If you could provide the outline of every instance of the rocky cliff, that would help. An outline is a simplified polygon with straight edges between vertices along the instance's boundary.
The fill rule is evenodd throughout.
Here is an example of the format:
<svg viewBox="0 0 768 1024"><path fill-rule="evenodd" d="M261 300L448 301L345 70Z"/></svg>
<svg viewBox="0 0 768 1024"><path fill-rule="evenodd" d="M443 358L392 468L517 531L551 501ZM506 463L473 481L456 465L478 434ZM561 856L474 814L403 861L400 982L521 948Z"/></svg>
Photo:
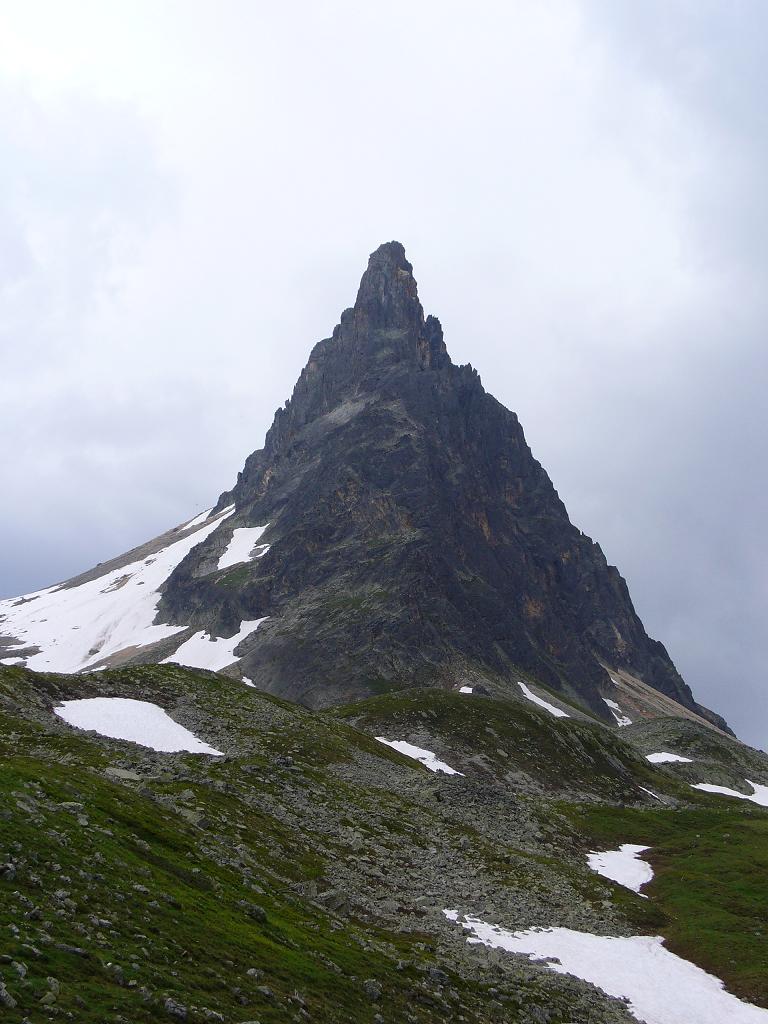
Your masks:
<svg viewBox="0 0 768 1024"><path fill-rule="evenodd" d="M286 406L277 411L263 448L249 457L232 490L221 495L216 511L235 505L225 530L269 524L263 539L271 545L266 555L222 572L212 571L222 547L221 529L189 553L169 579L160 608L160 621L184 621L231 636L242 621L269 616L257 634L238 648L242 672L266 690L319 707L409 685L451 685L465 678L504 683L524 673L582 701L604 719L608 712L601 697L612 685L606 668L623 669L711 721L723 722L697 705L662 644L649 637L635 612L625 582L594 542L573 525L547 474L531 454L518 419L484 390L476 369L451 362L438 319L423 314L411 266L400 243L391 241L372 253L353 308L345 310L331 337L316 344Z"/></svg>

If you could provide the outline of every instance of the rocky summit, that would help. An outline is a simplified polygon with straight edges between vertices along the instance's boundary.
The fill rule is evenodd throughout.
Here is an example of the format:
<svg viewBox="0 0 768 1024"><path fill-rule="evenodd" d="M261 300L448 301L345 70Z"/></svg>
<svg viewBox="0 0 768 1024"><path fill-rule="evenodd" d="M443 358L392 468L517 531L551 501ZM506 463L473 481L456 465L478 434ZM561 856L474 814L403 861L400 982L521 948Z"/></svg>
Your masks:
<svg viewBox="0 0 768 1024"><path fill-rule="evenodd" d="M223 494L211 512L55 590L0 604L5 661L67 671L110 665L168 660L245 676L263 690L318 708L412 686L481 685L491 692L520 694L519 681L544 685L613 725L612 702L635 717L681 712L726 729L723 719L697 704L662 644L650 638L634 610L625 581L597 544L573 525L546 472L532 455L517 417L486 392L474 367L451 362L438 318L423 314L412 269L400 242L388 242L372 253L353 307L344 311L331 337L316 344L289 400L276 414L263 448L248 457L233 489ZM71 652L71 627L87 642Z"/></svg>

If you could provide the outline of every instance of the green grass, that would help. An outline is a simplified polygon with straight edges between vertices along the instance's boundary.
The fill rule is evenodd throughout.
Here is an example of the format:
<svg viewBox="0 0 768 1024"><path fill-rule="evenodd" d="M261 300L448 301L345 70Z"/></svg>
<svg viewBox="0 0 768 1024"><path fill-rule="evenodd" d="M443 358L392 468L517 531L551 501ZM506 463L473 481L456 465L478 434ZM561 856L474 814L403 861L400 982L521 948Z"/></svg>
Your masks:
<svg viewBox="0 0 768 1024"><path fill-rule="evenodd" d="M661 927L669 948L722 978L730 990L741 997L768 1007L768 814L756 807L745 807L735 801L725 806L716 806L717 798L709 798L713 806L674 810L647 810L612 807L582 807L570 816L594 848L614 848L625 841L653 847L648 857L656 872L653 882L643 890L666 918Z"/></svg>
<svg viewBox="0 0 768 1024"><path fill-rule="evenodd" d="M548 712L519 701L467 697L454 692L432 689L389 693L337 709L334 714L342 720L349 720L369 731L384 730L388 736L399 728L403 731L425 731L443 739L447 748L485 755L489 769L501 776L511 769L521 769L559 792L565 784L610 798L629 799L641 797L637 785L658 784L658 777L639 754L625 744L615 733L598 725L576 719L555 719Z"/></svg>
<svg viewBox="0 0 768 1024"><path fill-rule="evenodd" d="M441 1024L461 1011L467 1024L517 1021L531 1002L547 1006L553 1024L574 1019L559 999L553 975L544 983L514 977L515 1004L490 1012L488 988L504 987L499 976L465 971L461 958L448 967L429 919L412 916L399 932L381 926L360 901L336 916L311 895L333 884L333 866L361 853L391 874L395 900L402 856L415 865L432 844L470 850L481 888L524 892L548 912L575 895L599 911L609 893L616 913L644 933L665 935L672 949L723 978L734 993L767 1005L768 814L751 805L696 793L669 772L652 768L613 732L576 719L558 720L524 702L477 699L437 690L387 693L329 714L312 712L224 677L175 667L146 665L73 678L0 667L0 863L17 860L16 876L0 873L0 974L19 1007L2 1012L9 1024L69 1017L85 1024L129 1024L168 1019L162 1003L169 996L190 1007L190 1022L204 1021L205 1007L223 1015L226 1023L310 1020L371 1024L377 1011L388 1021ZM139 697L195 716L195 731L230 755L222 760L181 755L163 756L68 729L54 720L49 708L61 698L98 693ZM424 730L457 756L484 754L490 772L467 766L467 785L488 787L491 808L510 800L539 830L539 846L510 845L507 832L486 832L472 807L462 817L460 789L450 806L424 795L444 783L351 723L372 731ZM586 870L581 852L624 842L650 844L657 875L646 901ZM646 810L619 806L638 797L637 784L689 801L688 807ZM524 795L505 777L510 768L543 780L550 797ZM147 782L120 784L104 772L114 766L138 771ZM429 968L447 969L450 979L440 996L428 985ZM60 980L61 989L51 1014L40 1005L52 976ZM371 977L382 987L382 1000L373 1003L362 986ZM588 794L591 804L562 803L570 787ZM265 917L250 915L242 901L262 907ZM10 959L27 966L21 978ZM313 817L310 804L327 810Z"/></svg>
<svg viewBox="0 0 768 1024"><path fill-rule="evenodd" d="M429 1006L413 1009L412 1002L429 957L419 934L392 934L374 927L336 921L296 895L295 882L312 880L322 873L323 859L273 818L207 786L171 779L153 784L153 800L107 779L100 773L105 760L98 747L77 736L55 739L49 752L66 759L66 766L15 752L13 748L37 743L36 731L0 715L2 858L20 861L15 879L0 879L0 953L28 967L24 980L4 963L3 978L19 1006L2 1017L15 1023L35 1011L52 975L62 983L56 1006L83 1022L115 1020L115 1013L133 1022L157 1020L165 997L222 1013L227 1020L257 1019L263 1023L289 1020L303 1003L313 1019L331 1021L370 1020L374 1011L361 983L375 977L395 1015L413 1012L419 1021L437 1020ZM207 830L194 829L161 801L181 788L195 793L211 823ZM246 848L242 871L209 856L211 830ZM243 899L266 910L265 921L254 920L238 904ZM258 979L245 974L250 967L263 973ZM259 990L265 984L275 994L270 998ZM456 978L453 984L466 991L467 984ZM397 971L398 958L411 965ZM83 948L84 956L63 947ZM83 809L61 807L74 802Z"/></svg>

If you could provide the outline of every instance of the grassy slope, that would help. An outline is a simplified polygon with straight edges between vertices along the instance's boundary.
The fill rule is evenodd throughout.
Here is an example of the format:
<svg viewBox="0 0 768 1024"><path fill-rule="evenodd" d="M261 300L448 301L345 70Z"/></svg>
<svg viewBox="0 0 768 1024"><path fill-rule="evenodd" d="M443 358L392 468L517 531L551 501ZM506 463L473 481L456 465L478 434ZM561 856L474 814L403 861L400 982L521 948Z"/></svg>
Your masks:
<svg viewBox="0 0 768 1024"><path fill-rule="evenodd" d="M1 1011L10 1023L65 1018L96 1024L170 1019L163 1005L169 997L188 1007L188 1020L373 1022L380 1009L386 1021L443 1022L529 1021L528 1008L547 1006L552 1024L571 1019L569 1000L550 979L517 979L507 994L497 972L457 971L448 964L416 910L408 927L392 930L344 910L334 913L312 897L317 885L322 891L330 860L348 858L352 849L341 834L350 827L372 844L371 860L411 843L411 858L429 847L438 833L439 807L432 811L434 827L414 826L408 798L367 785L347 782L331 769L356 767L358 757L376 760L382 780L389 769L414 775L419 789L432 778L421 767L346 725L213 676L169 667L146 666L76 678L0 669L0 862L15 862L16 873L0 872L0 974L17 1007ZM205 716L204 738L239 752L223 760L189 755L156 755L141 748L73 731L51 717L50 705L76 691L154 698L169 709L194 707ZM298 793L331 809L334 828L319 836L295 801ZM476 862L502 860L502 851L476 844ZM472 834L471 826L445 826L442 836L458 840ZM122 783L104 773L117 767L147 780ZM40 1004L52 991L49 977L61 983L54 1006ZM372 1000L370 979L382 993Z"/></svg>
<svg viewBox="0 0 768 1024"><path fill-rule="evenodd" d="M338 714L374 731L396 723L406 736L410 730L427 730L442 740L446 751L471 749L483 752L498 773L512 765L535 775L551 787L576 786L610 799L637 801L637 785L643 785L671 802L665 809L617 806L610 803L559 803L584 851L609 848L628 842L651 846L656 879L645 891L653 898L649 904L617 885L614 899L638 928L664 934L671 949L722 978L731 992L768 1007L768 813L757 806L697 792L676 777L676 770L653 768L619 736L585 722L559 719L517 703L473 699L437 691L424 694L388 695L343 708ZM696 731L697 756L705 749L709 762L733 762L732 741Z"/></svg>
<svg viewBox="0 0 768 1024"><path fill-rule="evenodd" d="M3 815L3 852L28 858L16 878L0 881L0 918L3 952L26 964L29 972L22 983L12 968L4 967L4 979L26 1013L48 989L48 975L63 981L58 1006L82 1021L101 1021L116 1010L132 1021L156 1020L157 1006L166 996L221 1012L229 1020L257 1014L262 1022L285 1020L303 1004L293 997L298 992L314 1018L332 1021L366 1019L372 1008L361 982L372 977L387 990L388 1003L394 1008L409 1005L421 976L415 966L396 972L397 957L429 963L429 954L414 949L418 937L338 926L317 908L292 896L284 880L312 879L322 867L310 848L296 848L295 836L285 837L276 822L258 814L243 815L231 838L237 842L242 831L258 892L246 887L240 874L201 853L197 831L156 803L99 776L90 743L73 737L59 742L57 752L67 767L13 752L26 744L15 722L13 746L8 743L7 720L0 720L3 769L0 786ZM237 904L244 898L266 910L266 921L254 920ZM95 947L84 939L77 923L97 917ZM20 940L29 935L40 951L33 954ZM44 925L53 942L42 943L37 922ZM89 947L86 957L57 946ZM119 964L126 984L118 984L118 976L108 964ZM148 986L155 995L145 1002L139 987ZM21 927L19 941L10 934L9 924ZM258 989L265 984L276 994L271 999ZM256 979L245 974L252 967L264 973ZM82 805L82 812L60 806L72 802ZM374 948L377 941L389 949L389 956ZM428 1010L417 1018L434 1019Z"/></svg>
<svg viewBox="0 0 768 1024"><path fill-rule="evenodd" d="M649 859L655 870L655 879L644 890L666 918L661 929L671 949L722 978L730 990L741 997L768 1007L768 814L756 806L714 797L697 802L710 805L674 810L656 810L609 807L581 807L572 812L574 823L593 847L613 848L626 841L652 846Z"/></svg>
<svg viewBox="0 0 768 1024"><path fill-rule="evenodd" d="M437 752L451 763L450 751L462 751L466 756L483 755L488 772L501 778L512 769L524 772L554 792L561 792L564 785L608 798L631 799L639 796L638 785L649 786L659 778L641 756L615 733L597 724L573 718L559 719L527 702L479 698L438 690L421 690L380 696L335 710L337 716L371 732L383 730L388 738L404 738L405 734L422 731L443 739L445 750Z"/></svg>
<svg viewBox="0 0 768 1024"><path fill-rule="evenodd" d="M333 860L351 854L341 833L350 826L376 840L373 861L407 842L430 845L431 837L404 795L355 781L359 757L380 763L382 780L391 769L422 770L345 722L350 719L399 739L410 729L429 733L449 763L454 752L471 780L478 771L511 805L521 803L515 772L540 778L548 795L534 801L547 842L538 855L505 847L472 832L473 821L447 825L439 803L432 812L450 840L470 836L478 865L504 885L536 886L542 869L576 886L597 907L610 893L614 906L639 930L667 935L674 949L724 978L733 991L766 1005L765 908L768 904L768 815L755 807L695 793L675 780L673 771L650 768L618 735L589 723L557 719L519 702L472 699L434 691L382 696L330 716L311 713L217 677L170 667L147 666L76 679L0 669L0 859L18 861L16 877L0 873L0 973L19 1006L3 1016L14 1024L29 1016L36 1022L63 1011L84 1024L167 1019L162 1003L169 996L190 1007L190 1020L260 1020L372 1021L380 1008L386 1021L518 1020L508 1003L495 1012L489 990L500 983L449 969L447 982L431 982L430 968L446 969L428 929L391 930L343 912L336 915L309 896ZM192 706L203 724L202 737L234 755L222 761L185 755L160 756L51 725L49 706L76 686L89 695L99 692L154 698L175 716ZM648 902L583 870L580 850L615 846L622 841L651 844L658 874ZM335 825L325 836L306 830L300 805L293 818L275 810L298 793L328 806ZM638 784L691 805L660 810L619 805L638 798ZM124 785L104 774L114 765L138 770L151 781ZM39 1007L53 976L62 987L52 1012ZM383 998L372 1001L363 983L374 978ZM589 801L562 800L564 793L582 787ZM558 1011L547 992L552 1022L574 1018ZM522 1001L542 997L517 982ZM265 910L253 918L243 900ZM482 754L482 768L462 758ZM22 979L10 959L28 968Z"/></svg>

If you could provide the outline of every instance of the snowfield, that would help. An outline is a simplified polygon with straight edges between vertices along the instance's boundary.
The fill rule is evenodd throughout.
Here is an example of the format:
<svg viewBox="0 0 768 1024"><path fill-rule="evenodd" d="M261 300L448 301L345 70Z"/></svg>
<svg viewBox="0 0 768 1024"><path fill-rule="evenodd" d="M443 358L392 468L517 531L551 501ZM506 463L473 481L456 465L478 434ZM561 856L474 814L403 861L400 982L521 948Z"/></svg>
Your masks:
<svg viewBox="0 0 768 1024"><path fill-rule="evenodd" d="M619 727L629 726L633 724L631 719L623 713L617 703L607 698L602 698L611 711Z"/></svg>
<svg viewBox="0 0 768 1024"><path fill-rule="evenodd" d="M693 759L667 752L659 752L646 755L646 759L653 764L676 763L693 763Z"/></svg>
<svg viewBox="0 0 768 1024"><path fill-rule="evenodd" d="M692 784L692 788L710 793L723 795L744 800L748 800L761 806L768 807L768 786L754 783L750 780L744 780L753 788L753 793L750 795L725 787L706 783Z"/></svg>
<svg viewBox="0 0 768 1024"><path fill-rule="evenodd" d="M95 731L104 736L133 742L160 752L187 752L223 756L221 752L195 737L193 733L174 721L163 709L152 703L128 698L90 698L65 701L53 710L56 715L75 728Z"/></svg>
<svg viewBox="0 0 768 1024"><path fill-rule="evenodd" d="M419 747L402 740L389 740L383 737L377 736L377 740L397 750L402 754L418 761L434 772L440 772L451 775L464 775L437 758L434 752Z"/></svg>
<svg viewBox="0 0 768 1024"><path fill-rule="evenodd" d="M571 974L595 985L611 996L629 999L628 1009L638 1020L652 1024L768 1024L768 1010L740 1000L726 991L719 979L667 950L659 936L607 937L559 927L513 932L469 916L460 921L458 911L444 910L445 916L472 934L467 942L527 955L531 959L545 959L549 969L562 974Z"/></svg>
<svg viewBox="0 0 768 1024"><path fill-rule="evenodd" d="M217 671L226 667L238 660L234 652L235 648L256 630L267 618L266 616L259 619L241 622L238 632L230 638L214 637L205 631L198 632L186 641L171 655L164 659L162 663L173 663L190 667Z"/></svg>
<svg viewBox="0 0 768 1024"><path fill-rule="evenodd" d="M651 847L629 844L624 844L617 850L613 850L593 852L587 855L587 861L590 869L646 898L640 891L641 887L651 881L654 875L652 867L640 858L640 854L646 851Z"/></svg>
<svg viewBox="0 0 768 1024"><path fill-rule="evenodd" d="M258 552L254 551L258 541L269 525L268 523L263 526L251 528L235 528L231 539L225 551L220 558L217 566L219 570L249 561L253 558L261 558L266 554L270 546L266 544L260 546Z"/></svg>
<svg viewBox="0 0 768 1024"><path fill-rule="evenodd" d="M550 712L553 715L557 717L570 717L566 712L542 699L535 694L523 683L519 681L518 684L522 691L525 697L534 703Z"/></svg>
<svg viewBox="0 0 768 1024"><path fill-rule="evenodd" d="M233 507L219 514L214 520L152 555L114 570L94 580L69 588L58 585L29 595L0 602L0 634L9 634L22 641L22 647L40 647L40 652L24 658L25 667L38 671L78 672L130 647L142 647L167 638L187 628L183 625L153 625L160 597L159 590L177 566L193 548L206 539L234 511Z"/></svg>

